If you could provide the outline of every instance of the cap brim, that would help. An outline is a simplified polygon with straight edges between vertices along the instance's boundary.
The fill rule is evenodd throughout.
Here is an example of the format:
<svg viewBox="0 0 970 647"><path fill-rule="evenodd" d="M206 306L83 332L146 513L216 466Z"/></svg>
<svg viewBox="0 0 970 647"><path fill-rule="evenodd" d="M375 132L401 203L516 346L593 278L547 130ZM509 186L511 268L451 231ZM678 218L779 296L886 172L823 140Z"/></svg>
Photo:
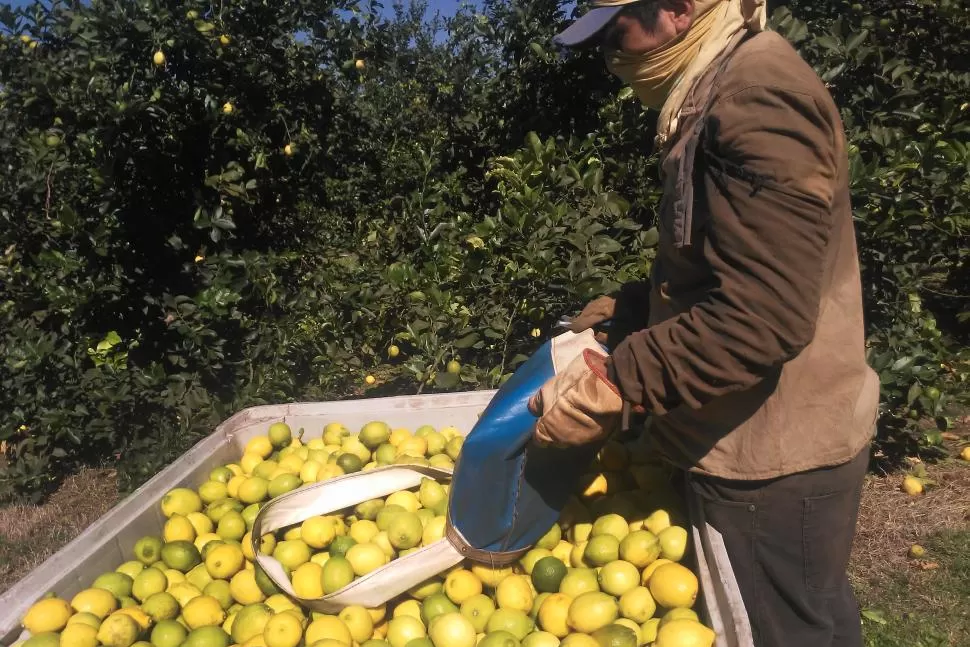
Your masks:
<svg viewBox="0 0 970 647"><path fill-rule="evenodd" d="M591 9L566 29L553 38L554 43L567 47L574 47L586 44L597 36L612 19L618 13L623 9L625 5L609 7L602 7Z"/></svg>

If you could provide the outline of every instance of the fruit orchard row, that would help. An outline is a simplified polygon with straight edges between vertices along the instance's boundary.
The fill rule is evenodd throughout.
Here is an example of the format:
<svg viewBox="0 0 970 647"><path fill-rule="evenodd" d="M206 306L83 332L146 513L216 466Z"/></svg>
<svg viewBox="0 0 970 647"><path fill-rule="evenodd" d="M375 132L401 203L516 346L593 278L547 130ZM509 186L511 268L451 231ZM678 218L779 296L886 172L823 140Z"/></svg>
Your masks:
<svg viewBox="0 0 970 647"><path fill-rule="evenodd" d="M0 11L0 448L0 498L44 495L65 474L84 464L116 463L128 486L143 481L234 412L254 404L496 387L585 300L647 274L657 239L652 217L659 197L655 159L650 155L653 121L590 54L559 57L549 39L568 19L565 0L491 0L434 26L417 9L384 19L375 3L328 0L202 2L78 3L59 1ZM840 104L849 137L853 196L863 262L870 359L883 384L882 448L891 456L939 445L956 396L967 391L966 315L970 113L970 74L962 48L970 9L960 1L849 4L792 0L772 14L772 23L815 65Z"/></svg>

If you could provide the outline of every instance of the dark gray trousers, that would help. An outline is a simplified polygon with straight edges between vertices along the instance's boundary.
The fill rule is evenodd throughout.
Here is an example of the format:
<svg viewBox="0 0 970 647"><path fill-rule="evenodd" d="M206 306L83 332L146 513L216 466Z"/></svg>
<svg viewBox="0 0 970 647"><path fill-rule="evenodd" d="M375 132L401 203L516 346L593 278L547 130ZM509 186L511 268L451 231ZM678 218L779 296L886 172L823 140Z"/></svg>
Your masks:
<svg viewBox="0 0 970 647"><path fill-rule="evenodd" d="M731 481L690 474L685 483L701 501L707 522L722 534L750 620L756 647L862 647L861 622L858 604L848 580L846 571L856 526L862 486L868 465L869 447L844 465L801 473L765 481Z"/></svg>

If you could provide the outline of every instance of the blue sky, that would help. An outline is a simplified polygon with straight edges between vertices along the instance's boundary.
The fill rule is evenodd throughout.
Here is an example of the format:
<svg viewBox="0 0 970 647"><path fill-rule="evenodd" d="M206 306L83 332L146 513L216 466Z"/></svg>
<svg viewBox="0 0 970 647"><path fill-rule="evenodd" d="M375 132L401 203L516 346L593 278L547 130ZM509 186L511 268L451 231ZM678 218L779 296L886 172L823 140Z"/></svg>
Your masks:
<svg viewBox="0 0 970 647"><path fill-rule="evenodd" d="M428 11L432 14L436 11L440 12L444 15L453 15L460 3L460 0L428 0ZM12 4L15 7L22 6L30 4L30 0L0 0L0 3ZM384 0L384 4L389 8L392 4L394 0ZM471 0L476 4L480 4L479 0Z"/></svg>

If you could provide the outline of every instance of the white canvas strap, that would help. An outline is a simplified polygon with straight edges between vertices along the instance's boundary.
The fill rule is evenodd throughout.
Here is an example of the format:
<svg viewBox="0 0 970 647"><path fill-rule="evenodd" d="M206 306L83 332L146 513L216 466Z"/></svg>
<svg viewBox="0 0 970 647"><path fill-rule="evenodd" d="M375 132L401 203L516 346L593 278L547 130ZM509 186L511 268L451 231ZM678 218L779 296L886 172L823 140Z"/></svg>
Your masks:
<svg viewBox="0 0 970 647"><path fill-rule="evenodd" d="M263 535L301 522L311 517L328 514L369 500L386 496L394 492L418 486L423 478L431 478L438 481L450 479L452 470L416 465L393 465L351 474L303 487L280 496L264 505L255 519L251 533L253 553L259 565L279 589L311 609L325 613L337 613L346 606L359 605L368 608L376 608L441 572L461 562L465 556L447 539L442 539L402 557L355 580L339 591L319 598L307 599L296 595L282 565L272 556L259 554L259 542Z"/></svg>

